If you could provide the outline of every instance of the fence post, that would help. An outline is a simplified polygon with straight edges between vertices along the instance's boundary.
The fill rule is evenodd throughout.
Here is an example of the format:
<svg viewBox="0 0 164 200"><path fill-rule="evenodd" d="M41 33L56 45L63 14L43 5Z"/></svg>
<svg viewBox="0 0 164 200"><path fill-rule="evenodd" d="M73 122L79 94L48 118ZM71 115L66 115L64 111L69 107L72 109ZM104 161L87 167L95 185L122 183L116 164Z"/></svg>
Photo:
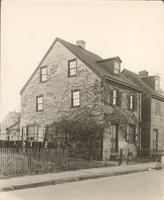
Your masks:
<svg viewBox="0 0 164 200"><path fill-rule="evenodd" d="M123 164L122 163L123 150L121 148L120 151L120 156L119 165Z"/></svg>
<svg viewBox="0 0 164 200"><path fill-rule="evenodd" d="M129 150L128 148L127 155L127 166L129 163Z"/></svg>

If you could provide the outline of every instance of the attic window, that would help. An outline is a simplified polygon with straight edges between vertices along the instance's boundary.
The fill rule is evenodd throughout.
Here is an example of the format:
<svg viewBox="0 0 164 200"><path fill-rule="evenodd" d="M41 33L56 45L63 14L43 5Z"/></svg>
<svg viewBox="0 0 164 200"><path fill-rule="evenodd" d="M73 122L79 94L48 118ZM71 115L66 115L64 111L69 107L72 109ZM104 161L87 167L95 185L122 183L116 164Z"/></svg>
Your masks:
<svg viewBox="0 0 164 200"><path fill-rule="evenodd" d="M74 60L69 60L68 63L68 76L70 77L77 76L77 59L72 59Z"/></svg>
<svg viewBox="0 0 164 200"><path fill-rule="evenodd" d="M155 90L157 90L158 92L159 88L160 82L158 78L156 78L155 81Z"/></svg>
<svg viewBox="0 0 164 200"><path fill-rule="evenodd" d="M47 66L43 66L45 67L41 67L40 70L40 82L46 82L47 80Z"/></svg>
<svg viewBox="0 0 164 200"><path fill-rule="evenodd" d="M120 71L120 64L117 62L115 62L114 65L114 74L119 75Z"/></svg>

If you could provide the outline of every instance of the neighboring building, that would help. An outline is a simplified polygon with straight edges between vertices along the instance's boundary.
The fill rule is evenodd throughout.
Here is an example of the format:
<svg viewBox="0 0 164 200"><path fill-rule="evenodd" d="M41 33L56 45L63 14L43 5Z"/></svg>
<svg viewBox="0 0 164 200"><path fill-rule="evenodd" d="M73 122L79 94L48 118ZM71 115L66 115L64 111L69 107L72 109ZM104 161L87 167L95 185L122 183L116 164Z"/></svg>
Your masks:
<svg viewBox="0 0 164 200"><path fill-rule="evenodd" d="M11 126L6 129L6 140L11 141L17 141L21 140L20 127L20 121L17 122Z"/></svg>
<svg viewBox="0 0 164 200"><path fill-rule="evenodd" d="M78 113L89 113L87 117L92 117L96 119L97 123L103 124L103 136L102 159L109 160L112 155L119 155L119 148L124 148L129 144L134 147L135 151L139 148L140 142L140 137L141 105L141 91L135 84L120 73L121 69L121 61L119 57L103 59L95 54L90 52L85 49L85 42L81 40L75 45L58 38L57 37L34 72L21 90L21 112L20 127L22 134L22 138L34 141L43 141L45 136L45 128L47 124L50 124L63 118L69 119L70 118L74 119Z"/></svg>
<svg viewBox="0 0 164 200"><path fill-rule="evenodd" d="M125 69L124 69L122 73L128 78L131 80L143 90L142 97L142 130L142 134L141 145L143 153L147 154L151 156L155 154L157 154L162 151L164 151L164 96L160 88L160 77L158 76L149 76L148 72L144 70L140 72L137 74Z"/></svg>
<svg viewBox="0 0 164 200"><path fill-rule="evenodd" d="M9 136L7 132L8 129L9 131L9 128L16 124L19 124L20 122L20 112L14 111L11 112L11 110L4 118L2 122L1 123L0 139L1 140L9 140L10 137ZM17 131L17 136L15 137L19 137L20 132L19 134L18 130L21 128L18 128Z"/></svg>

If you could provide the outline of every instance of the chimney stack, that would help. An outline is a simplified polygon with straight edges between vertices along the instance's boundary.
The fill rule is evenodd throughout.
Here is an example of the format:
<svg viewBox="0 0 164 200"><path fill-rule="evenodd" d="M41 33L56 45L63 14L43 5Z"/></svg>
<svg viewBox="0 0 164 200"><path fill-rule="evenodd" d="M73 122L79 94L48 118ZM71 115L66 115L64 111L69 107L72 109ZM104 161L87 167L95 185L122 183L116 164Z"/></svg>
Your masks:
<svg viewBox="0 0 164 200"><path fill-rule="evenodd" d="M82 40L77 40L76 43L76 45L81 47L81 48L85 49L85 46L86 42Z"/></svg>
<svg viewBox="0 0 164 200"><path fill-rule="evenodd" d="M149 75L148 71L144 70L143 70L138 73L139 75L139 76L143 77L147 77Z"/></svg>

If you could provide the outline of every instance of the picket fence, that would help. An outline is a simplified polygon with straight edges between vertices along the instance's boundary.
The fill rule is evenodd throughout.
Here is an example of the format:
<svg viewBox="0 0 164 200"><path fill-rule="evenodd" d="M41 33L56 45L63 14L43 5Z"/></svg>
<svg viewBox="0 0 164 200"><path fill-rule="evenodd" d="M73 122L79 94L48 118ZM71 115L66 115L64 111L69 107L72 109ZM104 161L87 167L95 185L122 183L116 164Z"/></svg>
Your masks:
<svg viewBox="0 0 164 200"><path fill-rule="evenodd" d="M49 149L41 148L43 149L35 148L37 149L27 148L0 148L0 174L3 175L9 176L32 174L30 173L35 174L52 172L56 172L62 170L63 170L67 167L68 161L68 154L67 150L61 149Z"/></svg>

